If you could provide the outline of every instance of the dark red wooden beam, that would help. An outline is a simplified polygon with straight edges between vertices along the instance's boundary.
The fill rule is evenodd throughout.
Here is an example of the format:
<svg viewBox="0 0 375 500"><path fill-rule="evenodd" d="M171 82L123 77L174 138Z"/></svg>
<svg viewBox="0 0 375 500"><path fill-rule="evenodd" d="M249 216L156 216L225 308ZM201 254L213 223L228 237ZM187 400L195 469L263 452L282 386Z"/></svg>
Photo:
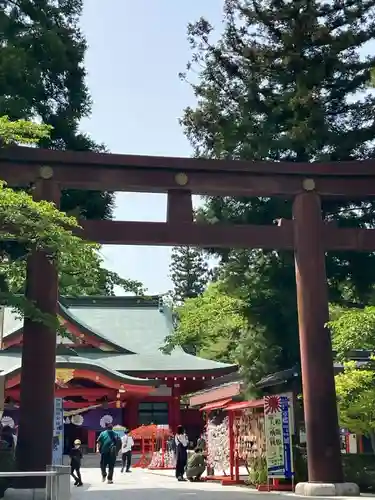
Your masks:
<svg viewBox="0 0 375 500"><path fill-rule="evenodd" d="M95 388L83 388L69 387L67 388L56 388L55 393L55 397L60 397L68 399L71 397L81 396L83 398L89 400L96 400L102 397L106 396L110 399L111 398L115 399L116 397L117 391L109 389ZM8 389L6 395L15 399L19 399L19 389Z"/></svg>
<svg viewBox="0 0 375 500"><path fill-rule="evenodd" d="M80 223L85 230L77 232L90 241L96 241L102 244L169 246L187 245L222 248L255 248L287 250L292 250L294 245L291 221L283 221L282 226L271 225L267 226L257 225L231 225L217 224L211 225L192 223L182 223L177 225L172 223L153 222L98 221L81 221ZM337 228L331 225L324 227L324 245L327 250L375 251L375 229Z"/></svg>
<svg viewBox="0 0 375 500"><path fill-rule="evenodd" d="M167 222L172 224L173 223L178 224L182 222L189 223L193 223L193 213L192 196L190 191L177 189L168 191L167 202Z"/></svg>
<svg viewBox="0 0 375 500"><path fill-rule="evenodd" d="M375 162L354 162L352 170L346 163L325 168L323 164L310 164L280 163L269 164L218 160L201 160L184 158L143 157L92 153L81 153L23 148L0 149L0 179L7 181L10 186L28 186L41 176L41 166L52 168L50 174L55 182L62 188L163 193L178 189L201 195L236 196L279 196L292 197L303 191L302 181L308 176L314 179L316 191L322 196L359 198L375 195L375 169L371 170Z"/></svg>
<svg viewBox="0 0 375 500"><path fill-rule="evenodd" d="M81 409L86 408L90 406L98 405L99 403L95 400L89 401L91 400L86 400L88 401L82 402L65 401L64 400L63 405L64 410L70 410Z"/></svg>
<svg viewBox="0 0 375 500"><path fill-rule="evenodd" d="M187 171L224 171L282 175L287 174L309 176L321 175L326 176L375 176L375 160L335 162L328 162L310 163L249 161L231 160L198 159L190 158L144 156L101 153L47 150L23 147L0 148L0 162L11 162L53 166L62 164L76 168L80 166L92 167L112 167L144 169L167 169Z"/></svg>
<svg viewBox="0 0 375 500"><path fill-rule="evenodd" d="M63 189L71 188L86 190L103 190L137 192L164 193L177 189L199 195L236 196L278 196L293 197L303 191L302 183L305 177L298 174L256 174L244 171L182 170L168 168L140 169L133 167L124 168L118 167L70 165L57 164L53 168L53 179ZM316 190L321 196L340 198L345 197L358 198L375 195L375 177L367 176L356 176L350 177L344 176L330 177L319 175L314 175ZM40 177L40 164L14 163L0 161L0 179L4 180L11 186L28 186ZM187 172L185 185L180 187L181 175Z"/></svg>
<svg viewBox="0 0 375 500"><path fill-rule="evenodd" d="M288 225L284 227L272 226L238 226L218 224L213 225L192 223L182 223L178 224L158 222L131 222L94 220L96 221L81 221L84 232L77 232L90 241L95 241L102 244L155 245L173 246L186 245L223 248L236 248L293 249L293 242L292 227Z"/></svg>
<svg viewBox="0 0 375 500"><path fill-rule="evenodd" d="M326 226L324 230L325 248L331 250L348 251L346 250L362 252L371 252L375 251L375 229L340 228Z"/></svg>
<svg viewBox="0 0 375 500"><path fill-rule="evenodd" d="M117 391L109 389L101 388L81 388L73 387L61 388L57 387L55 391L56 397L60 397L64 398L69 399L69 397L81 396L85 399L91 400L95 400L105 396L115 398Z"/></svg>

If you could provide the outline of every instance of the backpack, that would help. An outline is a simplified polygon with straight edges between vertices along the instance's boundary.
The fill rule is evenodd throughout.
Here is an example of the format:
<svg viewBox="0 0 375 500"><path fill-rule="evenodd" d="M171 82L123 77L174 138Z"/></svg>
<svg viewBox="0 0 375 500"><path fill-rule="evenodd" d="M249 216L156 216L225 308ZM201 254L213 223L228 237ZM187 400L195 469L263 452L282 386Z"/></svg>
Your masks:
<svg viewBox="0 0 375 500"><path fill-rule="evenodd" d="M118 454L121 448L121 441L118 435L114 432L108 431L108 435L109 435L112 441L109 448L109 452L111 456L115 458Z"/></svg>

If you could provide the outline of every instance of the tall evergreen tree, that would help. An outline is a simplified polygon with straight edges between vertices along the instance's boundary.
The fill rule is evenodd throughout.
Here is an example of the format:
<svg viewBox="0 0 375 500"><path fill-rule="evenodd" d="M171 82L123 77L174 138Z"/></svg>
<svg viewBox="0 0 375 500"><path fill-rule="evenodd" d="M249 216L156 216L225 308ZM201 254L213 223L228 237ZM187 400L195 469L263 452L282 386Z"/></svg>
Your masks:
<svg viewBox="0 0 375 500"><path fill-rule="evenodd" d="M0 116L7 115L11 120L24 119L37 119L53 127L50 136L40 141L39 145L46 148L80 150L103 150L103 146L97 144L86 135L79 132L79 123L82 118L89 116L91 109L91 98L85 82L84 56L87 44L78 25L83 6L83 0L40 0L36 2L32 0L0 0ZM61 203L62 211L73 211L78 209L85 218L107 218L111 216L113 205L113 194L105 192L88 192L71 190L63 193Z"/></svg>
<svg viewBox="0 0 375 500"><path fill-rule="evenodd" d="M85 80L84 58L87 45L79 26L83 5L83 0L0 0L0 116L8 116L11 121L21 119L39 121L52 127L49 133L39 140L39 147L58 149L104 151L104 146L96 143L88 136L79 131L80 121L91 114L91 99ZM96 219L111 218L114 203L114 194L109 192L68 190L62 193L61 202L61 210L87 219ZM64 276L60 284L63 293L94 293L113 294L115 285L134 291L140 291L140 283L122 279L114 273L101 268L102 286L91 290L70 286L70 276Z"/></svg>
<svg viewBox="0 0 375 500"><path fill-rule="evenodd" d="M192 84L198 105L186 109L181 122L197 156L235 159L287 161L337 161L375 157L375 119L374 112L375 96L369 92L367 86L375 58L361 56L360 50L375 37L375 0L338 0L328 1L306 0L224 0L224 27L219 37L214 37L214 28L203 18L187 28L193 54L186 73L180 76L186 79L193 68L195 74ZM222 253L222 273L226 279L229 293L238 293L249 306L248 314L267 343L280 347L278 356L272 365L265 363L263 370L288 368L299 361L293 256L287 252L257 251L229 251ZM327 269L331 300L335 302L366 302L375 279L375 254L344 253L328 255ZM291 218L291 201L282 199L211 197L206 199L203 215L209 220L270 224L279 217ZM374 226L374 202L370 200L323 201L323 212L326 220L335 220L341 226ZM259 355L251 346L258 344L252 341L246 350L248 367Z"/></svg>
<svg viewBox="0 0 375 500"><path fill-rule="evenodd" d="M207 284L208 278L208 266L207 261L202 250L198 248L185 247L174 247L172 251L170 267L170 275L173 285L173 297L174 303L180 305L187 299L196 297L203 293Z"/></svg>

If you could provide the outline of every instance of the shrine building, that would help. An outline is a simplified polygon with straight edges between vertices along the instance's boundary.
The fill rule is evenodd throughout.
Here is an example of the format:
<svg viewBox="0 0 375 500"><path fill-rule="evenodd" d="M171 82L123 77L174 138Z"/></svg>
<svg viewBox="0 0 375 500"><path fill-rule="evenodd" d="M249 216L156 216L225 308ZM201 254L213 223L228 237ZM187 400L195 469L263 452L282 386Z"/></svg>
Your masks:
<svg viewBox="0 0 375 500"><path fill-rule="evenodd" d="M181 397L202 389L207 381L236 371L236 366L204 359L187 353L181 348L177 348L169 355L161 353L165 337L173 331L172 312L158 296L146 297L70 297L60 298L58 305L58 317L66 332L64 336L57 336L56 359L56 397L63 397L66 447L72 439L80 438L90 451L94 449L96 437L108 420L115 425L122 425L131 429L143 424L169 425L174 430L178 424L183 424L193 437L201 431L203 423L199 410L190 409L181 404ZM23 321L15 311L5 308L2 347L0 354L0 370L5 376L5 388L6 403L3 421L17 426L19 409Z"/></svg>

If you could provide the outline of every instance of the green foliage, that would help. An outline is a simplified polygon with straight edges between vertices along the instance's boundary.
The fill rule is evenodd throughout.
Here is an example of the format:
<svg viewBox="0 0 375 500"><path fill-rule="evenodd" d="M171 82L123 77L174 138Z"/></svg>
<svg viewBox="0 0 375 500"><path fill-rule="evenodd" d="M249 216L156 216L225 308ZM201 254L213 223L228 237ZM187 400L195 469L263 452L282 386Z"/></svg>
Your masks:
<svg viewBox="0 0 375 500"><path fill-rule="evenodd" d="M342 461L344 473L344 480L358 485L361 492L375 492L375 456L371 454L342 454ZM306 449L300 449L295 450L299 457L296 466L296 483L301 482L305 482L308 480L307 467L307 462Z"/></svg>
<svg viewBox="0 0 375 500"><path fill-rule="evenodd" d="M21 297L17 296L24 283L27 257L32 251L39 250L47 251L50 259L54 262L65 287L73 289L77 292L80 288L84 290L91 289L96 290L100 284L101 274L101 259L98 251L99 245L86 242L71 232L78 227L77 220L57 210L53 204L45 201L35 202L32 196L23 191L15 191L0 184L0 227L3 228L0 237L1 246L0 269L0 289L2 302L12 305L25 312L27 311L28 316L32 315L33 305L29 304ZM15 250L18 254L15 259Z"/></svg>
<svg viewBox="0 0 375 500"><path fill-rule="evenodd" d="M242 313L244 305L241 300L229 296L222 292L219 282L208 286L203 294L195 298L188 299L177 310L179 321L175 331L167 337L163 352L169 353L177 346L194 345L199 353L204 356L225 361L233 361L234 352L239 337L247 325Z"/></svg>
<svg viewBox="0 0 375 500"><path fill-rule="evenodd" d="M0 137L4 145L19 144L36 144L42 139L49 137L52 127L47 125L33 123L26 120L22 120L10 121L8 116L0 116Z"/></svg>
<svg viewBox="0 0 375 500"><path fill-rule="evenodd" d="M371 69L370 80L370 85L373 87L375 87L375 68L373 68Z"/></svg>
<svg viewBox="0 0 375 500"><path fill-rule="evenodd" d="M80 18L83 6L83 0L40 0L36 2L29 0L16 1L12 0L0 0L0 116L4 115L9 116L11 120L37 120L52 127L49 134L40 138L39 145L46 148L80 150L104 150L103 146L97 144L89 137L79 131L80 121L91 114L91 98L85 82L86 71L84 65L86 42L80 28ZM113 208L113 194L106 192L69 190L62 193L61 210L69 213L80 214L83 218L110 218Z"/></svg>
<svg viewBox="0 0 375 500"><path fill-rule="evenodd" d="M374 66L374 57L360 57L359 51L365 43L374 39L375 26L372 20L375 9L375 1L354 3L350 0L339 2L312 2L308 0L225 0L223 24L219 36L206 18L188 26L188 37L193 54L183 78L190 83L197 99L196 106L186 108L181 123L198 157L297 162L373 158L375 128L372 120L375 97L368 88L371 70ZM274 369L281 370L298 364L299 357L294 266L293 256L289 252L218 250L211 250L222 258L217 274L227 283L230 295L236 295L247 304L246 317L253 326L247 346L264 344L264 349L274 346L276 358L271 356L260 363L264 374ZM336 304L365 303L369 300L375 280L375 254L342 252L328 254L327 267L330 301ZM277 218L291 218L291 200L260 198L208 197L199 216L212 223L223 222L242 224L273 224ZM335 220L339 226L374 226L374 200L324 200L323 215L327 221Z"/></svg>
<svg viewBox="0 0 375 500"><path fill-rule="evenodd" d="M375 350L375 307L369 306L362 310L360 309L350 309L342 313L337 319L330 322L329 327L332 333L333 341L333 346L337 353L337 358L341 360L347 358L350 351L361 349Z"/></svg>
<svg viewBox="0 0 375 500"><path fill-rule="evenodd" d="M262 377L274 371L290 368L299 363L298 321L296 307L295 278L292 255L273 252L264 252L255 250L250 252L246 251L239 251L231 252L221 267L220 275L225 284L226 292L241 299L246 306L244 312L248 322L247 332L242 337L237 349L239 359L244 375L250 386L254 386Z"/></svg>
<svg viewBox="0 0 375 500"><path fill-rule="evenodd" d="M370 454L344 454L342 458L345 480L357 484L360 488L361 492L375 492L375 456Z"/></svg>
<svg viewBox="0 0 375 500"><path fill-rule="evenodd" d="M14 450L9 450L9 448L6 449L3 441L0 441L0 471L4 472L8 472L16 470L16 467L14 455ZM6 491L10 484L10 480L6 478L0 478L0 498L3 498Z"/></svg>
<svg viewBox="0 0 375 500"><path fill-rule="evenodd" d="M329 318L331 322L339 319L343 313L344 313L348 310L346 308L341 306L337 304L329 304ZM329 325L330 327L330 322Z"/></svg>
<svg viewBox="0 0 375 500"><path fill-rule="evenodd" d="M208 281L208 267L207 262L202 249L191 247L174 247L172 250L170 268L170 274L173 285L173 299L176 304L181 304L185 299L196 297L203 293Z"/></svg>
<svg viewBox="0 0 375 500"><path fill-rule="evenodd" d="M249 484L256 486L263 484L267 484L268 477L267 464L265 457L257 457L255 458L250 458L247 465L249 472Z"/></svg>
<svg viewBox="0 0 375 500"><path fill-rule="evenodd" d="M59 290L62 295L76 296L81 295L114 295L115 287L120 287L126 292L142 294L144 290L141 282L121 278L116 273L102 268L103 260L99 252L100 246L84 242L72 234L72 230L79 227L76 219L58 211L53 204L44 201L35 203L30 194L20 190L14 191L0 182L0 228L9 229L8 233L4 231L0 234L0 291L13 294L13 304L22 309L31 307L16 295L24 292L26 273L26 258L29 252L35 249L47 249L57 258L56 262L59 275ZM7 144L15 144L34 143L50 133L51 127L21 120L12 121L6 116L0 118L0 140Z"/></svg>
<svg viewBox="0 0 375 500"><path fill-rule="evenodd" d="M375 453L375 409L374 405L375 397L375 372L371 367L358 369L355 362L351 361L344 364L344 371L336 376L335 379L338 402L340 425L356 433L363 434L370 437Z"/></svg>

